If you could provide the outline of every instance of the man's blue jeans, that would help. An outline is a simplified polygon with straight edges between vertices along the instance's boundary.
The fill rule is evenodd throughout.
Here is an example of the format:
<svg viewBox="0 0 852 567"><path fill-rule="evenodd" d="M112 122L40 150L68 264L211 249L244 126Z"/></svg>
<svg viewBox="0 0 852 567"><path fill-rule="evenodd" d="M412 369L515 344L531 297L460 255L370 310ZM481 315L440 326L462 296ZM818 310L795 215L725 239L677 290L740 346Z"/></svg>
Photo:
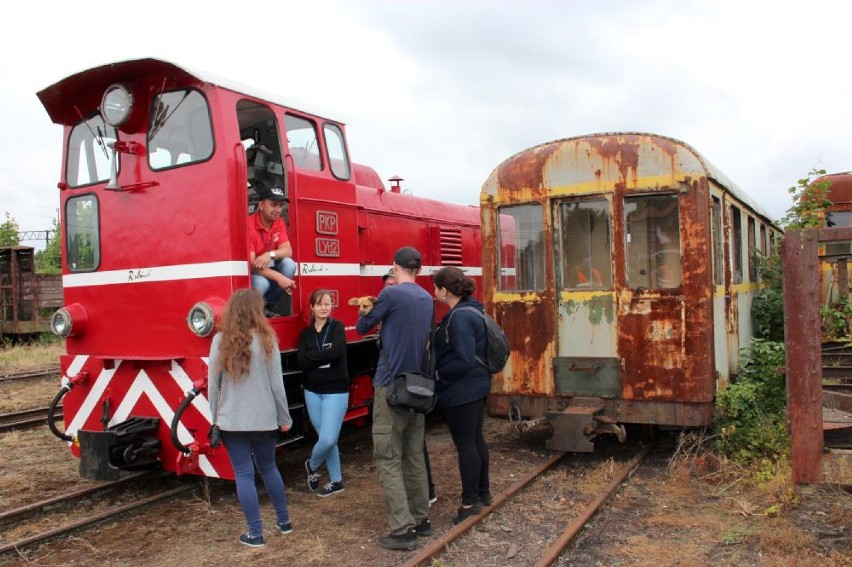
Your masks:
<svg viewBox="0 0 852 567"><path fill-rule="evenodd" d="M250 537L262 536L263 532L257 491L255 484L255 467L261 476L267 492L273 504L278 522L285 523L290 521L283 479L276 465L275 456L277 437L277 431L263 432L235 432L222 430L222 441L230 459L235 473L237 493L248 527Z"/></svg>
<svg viewBox="0 0 852 567"><path fill-rule="evenodd" d="M340 459L337 443L343 421L348 405L349 393L317 393L306 389L303 394L311 422L319 437L312 450L310 461L311 470L316 470L325 462L332 482L342 482L342 475Z"/></svg>
<svg viewBox="0 0 852 567"><path fill-rule="evenodd" d="M252 273L251 278L251 284L253 289L257 290L263 295L265 304L268 308L275 305L281 297L284 291L278 284L261 275ZM287 257L274 261L270 262L268 267L290 279L295 277L297 266L295 262L292 258Z"/></svg>

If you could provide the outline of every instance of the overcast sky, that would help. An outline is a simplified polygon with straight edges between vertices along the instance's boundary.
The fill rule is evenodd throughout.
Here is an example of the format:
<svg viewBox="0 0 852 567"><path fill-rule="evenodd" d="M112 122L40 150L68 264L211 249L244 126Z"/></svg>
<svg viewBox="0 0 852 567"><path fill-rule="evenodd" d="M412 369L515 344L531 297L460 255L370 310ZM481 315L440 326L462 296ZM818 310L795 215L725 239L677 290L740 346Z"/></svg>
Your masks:
<svg viewBox="0 0 852 567"><path fill-rule="evenodd" d="M550 140L598 132L637 131L672 136L691 145L760 203L773 219L782 217L790 204L787 189L814 167L836 172L852 170L852 95L848 40L852 3L816 0L792 3L750 2L746 0L678 1L408 1L326 0L249 2L149 0L143 2L46 1L13 3L17 15L7 12L0 29L0 213L9 212L23 230L49 229L57 211L61 153L61 128L51 123L34 93L73 73L105 63L151 56L206 71L338 113L346 118L351 158L377 170L383 180L398 174L415 194L465 204L477 204L481 184L501 161L519 151Z"/></svg>

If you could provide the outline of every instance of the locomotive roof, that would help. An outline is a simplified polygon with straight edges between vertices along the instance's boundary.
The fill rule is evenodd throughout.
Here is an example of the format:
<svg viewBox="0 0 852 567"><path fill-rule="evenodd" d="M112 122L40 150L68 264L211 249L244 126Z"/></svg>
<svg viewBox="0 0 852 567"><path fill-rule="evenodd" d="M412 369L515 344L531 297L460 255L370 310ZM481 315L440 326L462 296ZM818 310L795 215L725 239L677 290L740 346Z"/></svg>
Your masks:
<svg viewBox="0 0 852 567"><path fill-rule="evenodd" d="M754 201L752 197L733 182L729 178L689 144L674 138L645 132L611 132L607 133L598 133L559 139L537 145L517 153L504 161L495 171L505 164L515 159L520 155L526 152L536 150L550 145L568 142L576 142L588 139L631 136L648 137L669 141L684 148L695 156L708 176L731 193L736 198L772 224L777 224L759 204Z"/></svg>
<svg viewBox="0 0 852 567"><path fill-rule="evenodd" d="M85 70L69 76L37 93L53 122L67 125L75 124L80 120L79 107L81 93L92 93L84 108L98 108L103 91L112 84L130 80L147 75L159 75L182 81L196 80L273 103L345 124L345 120L335 113L319 109L272 93L203 71L154 58L145 58L111 63Z"/></svg>

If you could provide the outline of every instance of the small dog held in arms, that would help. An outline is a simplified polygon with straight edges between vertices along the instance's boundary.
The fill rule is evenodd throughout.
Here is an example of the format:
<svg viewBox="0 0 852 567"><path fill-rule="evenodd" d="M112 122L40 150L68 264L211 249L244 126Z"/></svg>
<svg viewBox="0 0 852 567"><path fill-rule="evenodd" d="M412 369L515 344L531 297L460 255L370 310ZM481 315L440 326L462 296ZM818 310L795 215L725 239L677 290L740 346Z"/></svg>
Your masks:
<svg viewBox="0 0 852 567"><path fill-rule="evenodd" d="M353 306L357 306L358 310L359 316L363 316L368 314L372 310L377 298L373 296L365 296L358 298L352 298L348 300L348 305Z"/></svg>

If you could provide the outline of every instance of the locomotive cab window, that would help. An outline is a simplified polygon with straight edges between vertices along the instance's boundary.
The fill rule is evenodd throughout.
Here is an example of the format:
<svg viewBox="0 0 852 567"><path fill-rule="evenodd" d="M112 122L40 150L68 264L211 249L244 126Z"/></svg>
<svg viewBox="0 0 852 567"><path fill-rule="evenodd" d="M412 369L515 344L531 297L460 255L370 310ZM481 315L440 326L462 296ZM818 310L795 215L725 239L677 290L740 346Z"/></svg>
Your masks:
<svg viewBox="0 0 852 567"><path fill-rule="evenodd" d="M563 202L558 207L555 236L558 285L562 289L610 289L612 285L612 273L611 236L609 206L606 200Z"/></svg>
<svg viewBox="0 0 852 567"><path fill-rule="evenodd" d="M65 214L66 254L67 264L70 271L77 272L94 271L99 265L99 225L98 202L95 195L89 194L70 198L66 201Z"/></svg>
<svg viewBox="0 0 852 567"><path fill-rule="evenodd" d="M308 170L319 171L323 170L323 165L320 153L316 128L312 122L288 113L285 117L285 125L288 146L294 162L295 167Z"/></svg>
<svg viewBox="0 0 852 567"><path fill-rule="evenodd" d="M625 198L624 208L625 222L625 255L627 284L630 288L663 289L678 288L681 284L681 264L678 196L674 194L648 195Z"/></svg>
<svg viewBox="0 0 852 567"><path fill-rule="evenodd" d="M503 207L498 210L498 229L499 239L498 248L500 271L500 289L511 291L543 290L545 286L543 227L542 207L539 203L507 207Z"/></svg>
<svg viewBox="0 0 852 567"><path fill-rule="evenodd" d="M111 151L108 145L119 140L115 128L106 124L100 114L76 124L69 135L66 165L66 183L71 187L78 187L106 181L109 179L111 167ZM120 171L120 156L118 156L118 171Z"/></svg>
<svg viewBox="0 0 852 567"><path fill-rule="evenodd" d="M148 160L152 170L161 170L202 161L209 158L213 152L213 137L208 105L206 99L196 90L187 89L178 91L163 93L154 97L150 112L148 131Z"/></svg>
<svg viewBox="0 0 852 567"><path fill-rule="evenodd" d="M245 149L246 170L249 214L255 212L260 191L274 187L280 187L284 192L285 196L289 197L287 173L284 164L277 119L274 112L267 106L251 100L240 100L237 105L237 115L242 143ZM285 203L283 214L285 222L289 219L288 208Z"/></svg>
<svg viewBox="0 0 852 567"><path fill-rule="evenodd" d="M323 130L330 167L332 174L338 179L347 181L350 177L350 167L347 155L344 137L342 130L337 124L326 124L323 126Z"/></svg>

